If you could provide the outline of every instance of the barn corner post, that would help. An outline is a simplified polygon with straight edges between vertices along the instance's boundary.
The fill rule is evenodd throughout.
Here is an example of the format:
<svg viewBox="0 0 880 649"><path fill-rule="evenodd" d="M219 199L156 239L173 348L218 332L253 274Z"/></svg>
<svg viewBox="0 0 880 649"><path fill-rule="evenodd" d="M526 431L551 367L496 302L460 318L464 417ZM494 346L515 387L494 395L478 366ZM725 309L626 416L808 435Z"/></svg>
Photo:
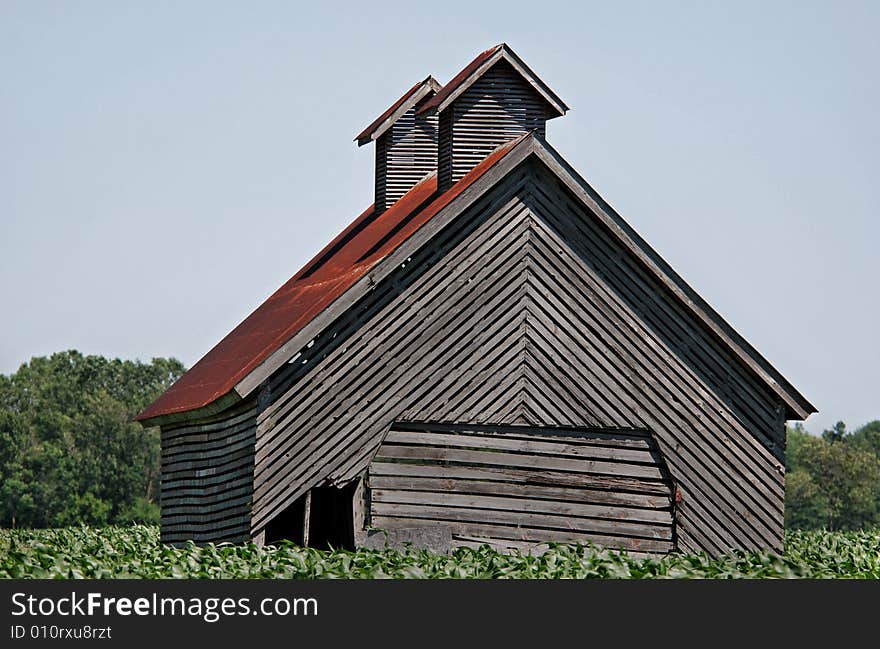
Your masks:
<svg viewBox="0 0 880 649"><path fill-rule="evenodd" d="M701 551L717 556L733 549L781 549L783 535L785 419L802 419L816 410L676 273L548 142L547 122L566 114L568 107L506 43L484 50L444 86L429 76L416 83L355 138L359 146L376 142L375 202L139 417L162 425L162 540L292 542L311 547L380 547L408 542L440 550L486 543L501 550L541 551L550 542L589 542L639 553Z"/></svg>
<svg viewBox="0 0 880 649"><path fill-rule="evenodd" d="M785 550L786 537L785 532L785 518L784 514L785 506L785 494L788 469L786 458L788 423L788 418L790 414L783 402L778 402L776 407L777 417L777 421L776 428L777 434L774 438L772 449L774 457L777 461L776 470L781 477L782 491L783 529L776 544L771 549L776 552L782 554Z"/></svg>

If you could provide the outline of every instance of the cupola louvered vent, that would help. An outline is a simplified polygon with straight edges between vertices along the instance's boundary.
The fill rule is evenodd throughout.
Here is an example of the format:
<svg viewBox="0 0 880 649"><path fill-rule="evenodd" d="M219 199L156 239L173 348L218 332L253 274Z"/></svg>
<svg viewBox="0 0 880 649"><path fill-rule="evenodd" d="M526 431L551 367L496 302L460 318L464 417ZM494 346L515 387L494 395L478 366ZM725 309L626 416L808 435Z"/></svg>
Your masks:
<svg viewBox="0 0 880 649"><path fill-rule="evenodd" d="M438 116L418 113L422 106L436 94L441 86L431 76L414 86L356 138L360 146L374 140L376 141L375 186L375 212L381 213L396 202L414 186L437 168Z"/></svg>
<svg viewBox="0 0 880 649"><path fill-rule="evenodd" d="M443 191L459 180L497 148L526 133L533 131L543 138L546 132L546 120L563 114L568 108L519 58L507 45L503 44L482 53L434 97L426 102L418 114L439 114L438 173L439 190Z"/></svg>
<svg viewBox="0 0 880 649"><path fill-rule="evenodd" d="M442 141L440 145L438 166L440 188L448 187L461 178L499 146L533 130L543 137L546 131L546 110L543 99L503 60L495 65L466 91L441 114L442 126Z"/></svg>

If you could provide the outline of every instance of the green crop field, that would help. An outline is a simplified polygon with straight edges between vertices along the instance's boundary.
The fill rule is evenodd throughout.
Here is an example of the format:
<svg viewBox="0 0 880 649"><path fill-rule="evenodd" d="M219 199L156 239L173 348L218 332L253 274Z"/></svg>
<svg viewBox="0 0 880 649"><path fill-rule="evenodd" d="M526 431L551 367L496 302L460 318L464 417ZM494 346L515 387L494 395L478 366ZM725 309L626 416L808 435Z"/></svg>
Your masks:
<svg viewBox="0 0 880 649"><path fill-rule="evenodd" d="M880 532L788 532L785 555L737 553L717 560L697 555L674 555L653 559L630 557L622 553L577 546L555 546L541 556L504 555L487 548L459 549L446 556L423 551L366 550L324 552L286 544L276 547L215 545L174 548L160 544L156 526L135 525L130 527L72 528L41 530L0 530L0 577L9 578L880 578Z"/></svg>

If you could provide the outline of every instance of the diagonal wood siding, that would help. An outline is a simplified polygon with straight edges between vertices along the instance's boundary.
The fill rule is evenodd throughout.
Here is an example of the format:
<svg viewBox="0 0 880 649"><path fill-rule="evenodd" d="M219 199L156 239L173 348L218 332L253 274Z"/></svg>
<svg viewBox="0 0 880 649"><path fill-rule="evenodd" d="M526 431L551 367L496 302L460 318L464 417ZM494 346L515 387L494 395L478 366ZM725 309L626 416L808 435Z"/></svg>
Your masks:
<svg viewBox="0 0 880 649"><path fill-rule="evenodd" d="M538 163L528 162L508 174L504 180L324 332L270 379L271 404L257 417L252 532L256 532L310 487L326 482L343 482L363 473L395 420L547 426L640 428L651 431L682 497L676 520L679 548L717 554L733 548L781 548L783 493L780 441L784 433L777 402L749 378L657 284L640 269L582 206Z"/></svg>

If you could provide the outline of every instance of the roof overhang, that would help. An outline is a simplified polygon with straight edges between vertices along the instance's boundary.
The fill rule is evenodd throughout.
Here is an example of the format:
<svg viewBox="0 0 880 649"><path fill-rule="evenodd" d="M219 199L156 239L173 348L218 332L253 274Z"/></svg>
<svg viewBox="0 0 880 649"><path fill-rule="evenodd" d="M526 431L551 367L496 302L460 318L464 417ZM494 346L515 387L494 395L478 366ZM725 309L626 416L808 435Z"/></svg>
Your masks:
<svg viewBox="0 0 880 649"><path fill-rule="evenodd" d="M569 190L577 197L602 221L604 225L647 270L697 319L724 348L728 349L739 362L756 378L780 398L785 407L787 419L805 420L810 414L817 412L816 408L785 379L775 368L701 297L685 281L562 157L553 147L534 137L533 153L563 181Z"/></svg>
<svg viewBox="0 0 880 649"><path fill-rule="evenodd" d="M427 96L437 93L441 88L441 84L431 76L428 77L412 86L408 91L359 134L354 139L360 147L377 139L405 114Z"/></svg>

